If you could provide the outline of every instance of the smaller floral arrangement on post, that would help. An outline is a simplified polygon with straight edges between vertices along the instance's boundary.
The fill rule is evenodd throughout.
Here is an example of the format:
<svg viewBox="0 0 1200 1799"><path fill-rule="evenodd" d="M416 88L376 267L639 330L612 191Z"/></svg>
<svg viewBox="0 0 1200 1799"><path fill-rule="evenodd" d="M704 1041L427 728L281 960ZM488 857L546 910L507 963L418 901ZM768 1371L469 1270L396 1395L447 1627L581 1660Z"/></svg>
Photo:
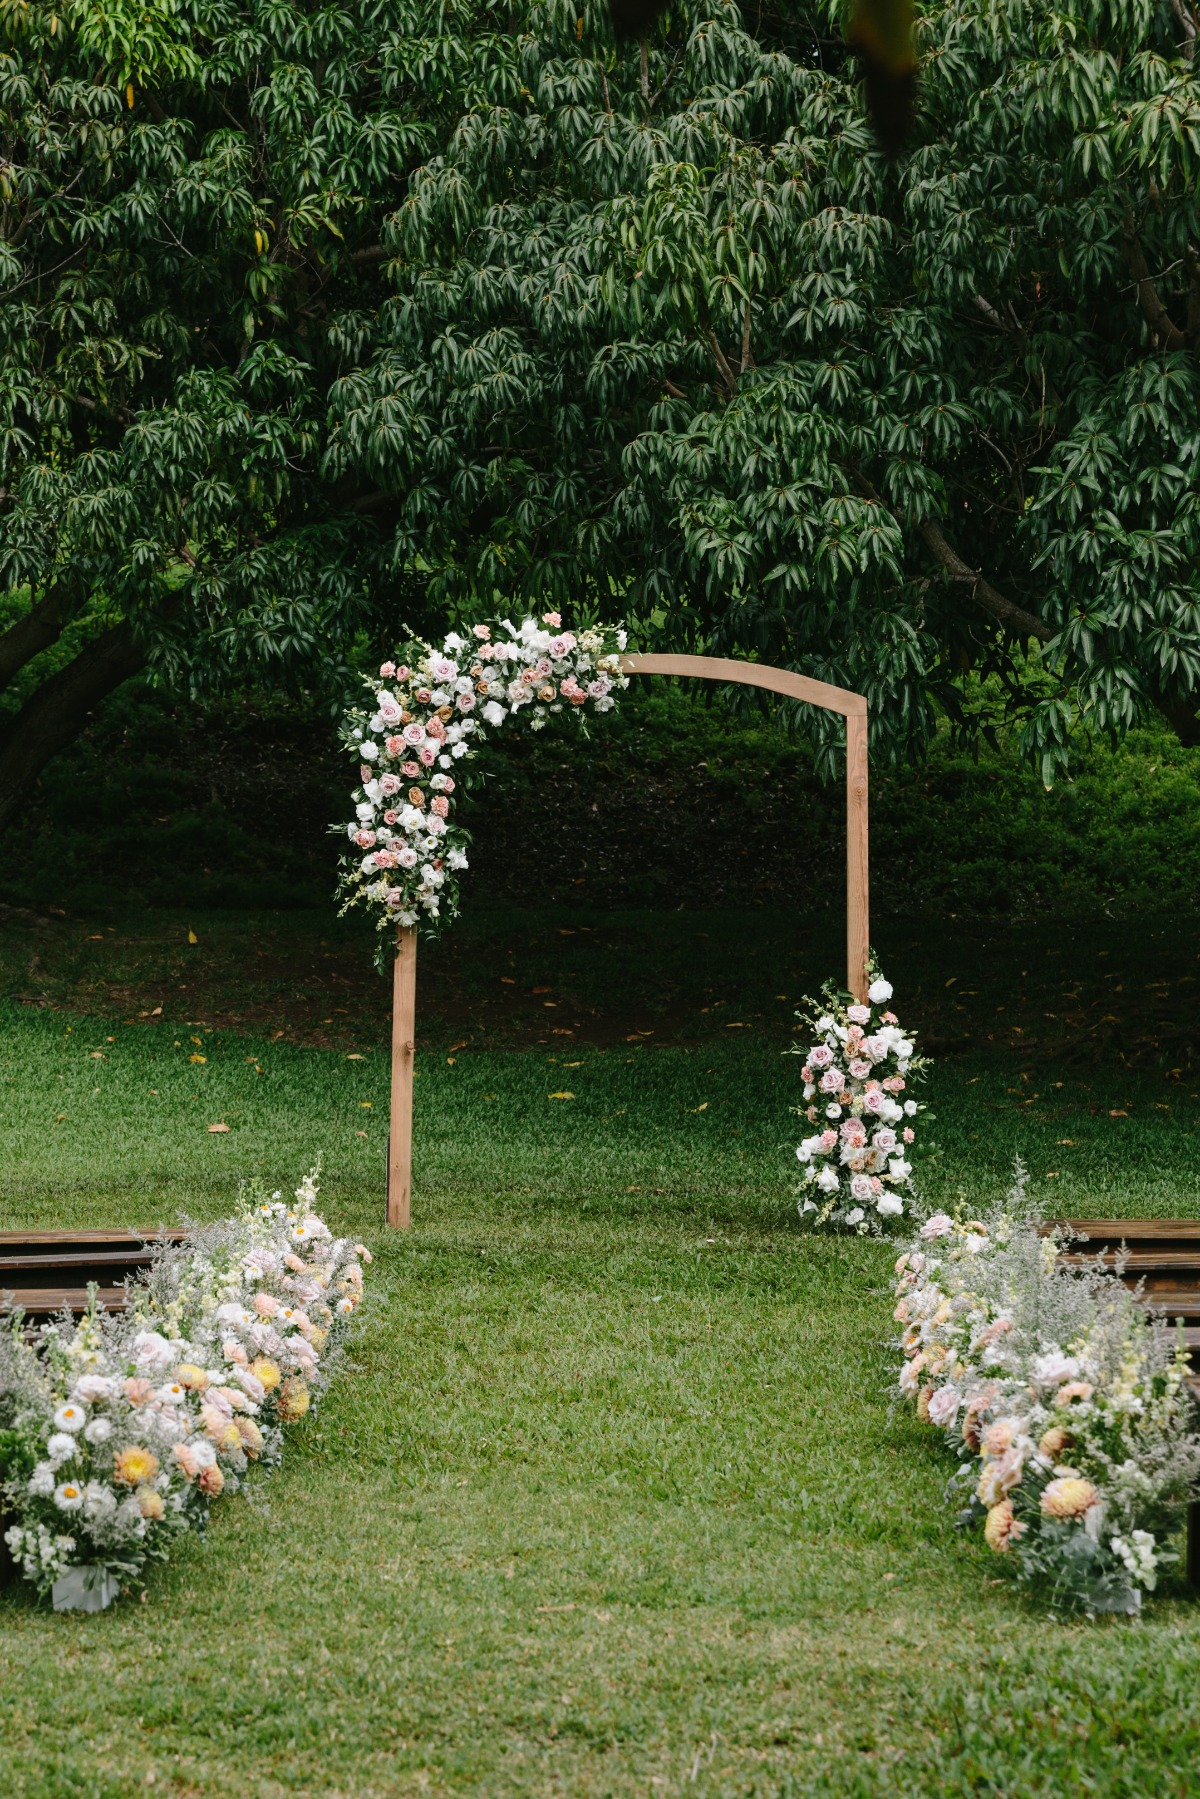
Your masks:
<svg viewBox="0 0 1200 1799"><path fill-rule="evenodd" d="M343 911L362 904L374 912L380 933L418 926L432 932L452 921L458 910L458 877L467 867L468 834L453 817L473 760L488 731L520 718L534 731L542 728L556 715L577 717L612 710L617 692L629 684L619 665L628 637L623 629L602 624L568 631L555 611L540 618L490 620L473 625L465 636L452 631L438 648L414 641L364 680L369 702L348 712L342 726L343 743L359 765L360 786L354 791L354 818L333 828L354 846L343 862L340 883Z"/></svg>
<svg viewBox="0 0 1200 1799"><path fill-rule="evenodd" d="M866 1005L826 985L824 1009L812 1003L798 1013L812 1040L807 1048L796 1046L791 1053L803 1056L804 1105L794 1109L814 1128L795 1151L802 1168L801 1216L814 1226L840 1227L862 1234L881 1234L904 1213L912 1182L912 1156L917 1116L926 1109L911 1096L910 1084L927 1066L890 1007L893 988L872 963Z"/></svg>

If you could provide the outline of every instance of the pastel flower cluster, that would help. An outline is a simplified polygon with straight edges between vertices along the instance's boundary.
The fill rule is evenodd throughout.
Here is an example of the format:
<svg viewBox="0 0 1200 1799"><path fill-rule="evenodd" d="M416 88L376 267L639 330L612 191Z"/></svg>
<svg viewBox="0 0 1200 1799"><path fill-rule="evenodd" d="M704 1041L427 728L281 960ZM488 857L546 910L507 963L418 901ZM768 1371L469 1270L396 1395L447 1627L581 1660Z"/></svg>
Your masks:
<svg viewBox="0 0 1200 1799"><path fill-rule="evenodd" d="M19 1313L0 1339L0 1508L18 1519L5 1533L6 1545L25 1575L45 1593L73 1567L105 1570L117 1580L135 1579L148 1559L166 1557L174 1538L187 1529L203 1530L211 1502L240 1486L252 1466L279 1460L283 1427L306 1415L363 1294L362 1262L372 1259L363 1245L334 1237L316 1212L316 1172L301 1183L290 1206L277 1195L259 1198L230 1221L195 1231L183 1244L159 1253L147 1278L131 1289L128 1310L108 1314L94 1306L76 1323L54 1322L27 1336Z"/></svg>
<svg viewBox="0 0 1200 1799"><path fill-rule="evenodd" d="M961 1522L981 1524L986 1545L1062 1612L1136 1611L1175 1555L1166 1545L1200 1476L1200 1445L1184 1347L1151 1320L1117 1276L1092 1264L1065 1268L1060 1261L1061 1239L1006 1211L985 1220L935 1214L897 1262L896 1319L903 1328L900 1391L915 1403L920 1417L944 1433L962 1464L953 1484L966 1500ZM1024 1199L1021 1170L1012 1199Z"/></svg>
<svg viewBox="0 0 1200 1799"><path fill-rule="evenodd" d="M889 1005L894 989L873 967L867 1004L846 1002L826 987L826 1010L798 1013L817 1041L791 1052L803 1055L804 1106L795 1110L816 1128L795 1151L802 1170L801 1216L814 1225L848 1228L860 1234L878 1234L903 1213L912 1178L911 1156L917 1115L925 1109L909 1094L909 1082L926 1067Z"/></svg>
<svg viewBox="0 0 1200 1799"><path fill-rule="evenodd" d="M418 926L431 931L451 921L458 910L458 876L467 868L467 833L453 821L467 766L490 729L522 716L533 730L543 728L553 715L609 712L628 680L619 667L627 639L624 630L606 625L565 631L556 612L514 625L508 618L474 625L468 635L448 634L440 649L412 642L396 661L384 661L377 676L363 677L371 702L348 713L343 725L343 742L360 764L354 819L340 827L355 848L343 861L341 878L342 910L361 903L374 910L379 931Z"/></svg>

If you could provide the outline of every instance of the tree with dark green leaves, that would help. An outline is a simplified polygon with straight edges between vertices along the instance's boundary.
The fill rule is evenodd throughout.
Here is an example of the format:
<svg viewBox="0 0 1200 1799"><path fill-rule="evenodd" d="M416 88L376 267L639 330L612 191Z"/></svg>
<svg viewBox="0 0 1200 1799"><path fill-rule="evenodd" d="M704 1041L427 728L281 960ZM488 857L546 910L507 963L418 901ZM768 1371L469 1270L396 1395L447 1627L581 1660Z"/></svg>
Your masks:
<svg viewBox="0 0 1200 1799"><path fill-rule="evenodd" d="M1157 708L1192 742L1200 709L1200 100L1192 0L959 0L923 12L918 117L905 158L888 160L865 121L840 7L674 0L645 39L616 40L603 0L326 6L122 0L12 24L0 73L0 404L4 405L0 582L13 590L0 681L67 644L0 747L0 816L51 740L130 668L149 662L171 682L335 661L354 633L532 605L628 617L647 643L757 655L868 694L876 754L917 754L943 715L967 735L991 725L1000 695L1047 779L1080 729L1114 738ZM811 724L823 760L837 748Z"/></svg>

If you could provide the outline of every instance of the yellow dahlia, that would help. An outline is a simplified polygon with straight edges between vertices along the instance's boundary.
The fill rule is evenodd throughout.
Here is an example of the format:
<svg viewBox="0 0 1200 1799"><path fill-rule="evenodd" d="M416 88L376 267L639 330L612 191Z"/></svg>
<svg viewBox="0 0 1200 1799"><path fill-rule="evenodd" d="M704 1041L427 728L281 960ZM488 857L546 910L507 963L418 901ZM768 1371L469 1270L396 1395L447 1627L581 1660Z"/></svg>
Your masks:
<svg viewBox="0 0 1200 1799"><path fill-rule="evenodd" d="M256 1377L265 1390L270 1391L279 1385L281 1378L281 1372L277 1364L268 1358L263 1357L256 1360L250 1364L249 1372Z"/></svg>
<svg viewBox="0 0 1200 1799"><path fill-rule="evenodd" d="M1080 1517L1097 1501L1097 1491L1092 1483L1080 1477L1066 1476L1051 1480L1041 1494L1040 1507L1044 1516L1054 1519L1072 1519Z"/></svg>
<svg viewBox="0 0 1200 1799"><path fill-rule="evenodd" d="M153 1480L159 1470L159 1463L154 1454L144 1447L133 1445L117 1453L114 1458L114 1478L120 1483L131 1486L138 1486Z"/></svg>
<svg viewBox="0 0 1200 1799"><path fill-rule="evenodd" d="M175 1370L174 1379L187 1389L198 1392L204 1391L210 1383L205 1369L190 1363L181 1363Z"/></svg>
<svg viewBox="0 0 1200 1799"><path fill-rule="evenodd" d="M304 1416L310 1406L311 1400L309 1391L304 1381L298 1378L292 1377L282 1383L276 1404L278 1414L284 1421L294 1421Z"/></svg>
<svg viewBox="0 0 1200 1799"><path fill-rule="evenodd" d="M235 1424L242 1446L246 1454L253 1459L260 1455L263 1445L262 1434L254 1420L244 1416L239 1416Z"/></svg>
<svg viewBox="0 0 1200 1799"><path fill-rule="evenodd" d="M1052 1427L1045 1432L1038 1444L1040 1453L1052 1461L1057 1461L1069 1444L1071 1439L1068 1432L1061 1427Z"/></svg>
<svg viewBox="0 0 1200 1799"><path fill-rule="evenodd" d="M152 1487L144 1485L138 1491L137 1500L141 1516L148 1521L157 1521L163 1518L165 1509L163 1499L160 1493Z"/></svg>
<svg viewBox="0 0 1200 1799"><path fill-rule="evenodd" d="M1012 1501L1005 1499L988 1509L984 1530L985 1542L994 1553L1005 1553L1027 1527L1015 1519Z"/></svg>

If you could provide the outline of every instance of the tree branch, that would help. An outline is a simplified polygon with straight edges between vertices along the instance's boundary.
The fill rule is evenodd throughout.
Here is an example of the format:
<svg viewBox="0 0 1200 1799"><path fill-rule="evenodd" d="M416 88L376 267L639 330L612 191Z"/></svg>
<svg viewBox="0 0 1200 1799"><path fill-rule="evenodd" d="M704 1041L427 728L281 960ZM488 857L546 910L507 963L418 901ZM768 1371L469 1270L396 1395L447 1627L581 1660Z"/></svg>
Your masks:
<svg viewBox="0 0 1200 1799"><path fill-rule="evenodd" d="M1125 204L1123 236L1128 264L1134 279L1138 304L1147 321L1169 349L1180 349L1187 347L1188 335L1176 326L1159 296L1137 230L1133 215L1129 207Z"/></svg>
<svg viewBox="0 0 1200 1799"><path fill-rule="evenodd" d="M36 655L56 641L82 600L82 584L77 577L65 574L50 586L41 600L4 632L0 636L0 692L9 685L13 679Z"/></svg>
<svg viewBox="0 0 1200 1799"><path fill-rule="evenodd" d="M0 744L0 831L10 824L42 770L52 757L81 734L94 707L109 693L145 666L146 654L126 622L104 632L67 665L41 685L11 723Z"/></svg>
<svg viewBox="0 0 1200 1799"><path fill-rule="evenodd" d="M1172 8L1183 30L1184 38L1181 54L1184 60L1189 63L1193 62L1197 23L1196 14L1185 0L1171 0Z"/></svg>
<svg viewBox="0 0 1200 1799"><path fill-rule="evenodd" d="M715 361L723 383L731 398L737 391L737 377L726 357L711 327L706 326L701 328L701 334L708 345Z"/></svg>
<svg viewBox="0 0 1200 1799"><path fill-rule="evenodd" d="M929 518L917 525L917 533L946 574L955 582L970 586L972 599L999 622L1025 636L1032 636L1042 643L1050 641L1057 634L1046 622L1008 599L960 556L947 541L939 525Z"/></svg>

